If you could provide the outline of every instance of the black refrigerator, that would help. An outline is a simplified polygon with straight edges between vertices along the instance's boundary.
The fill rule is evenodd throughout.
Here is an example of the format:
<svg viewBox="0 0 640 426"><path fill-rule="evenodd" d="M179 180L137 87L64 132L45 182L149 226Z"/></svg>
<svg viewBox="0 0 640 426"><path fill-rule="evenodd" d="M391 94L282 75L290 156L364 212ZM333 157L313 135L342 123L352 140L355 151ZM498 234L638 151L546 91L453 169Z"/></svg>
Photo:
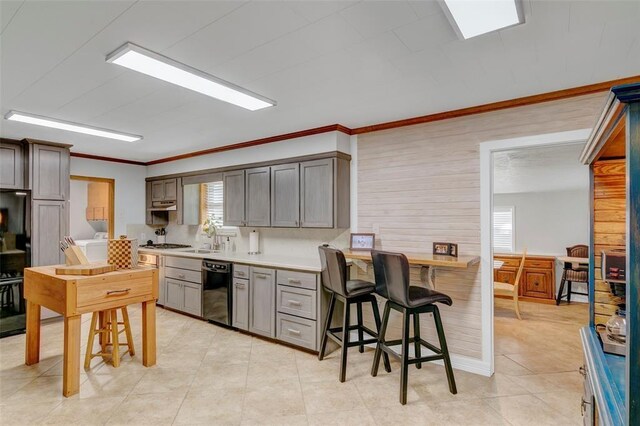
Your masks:
<svg viewBox="0 0 640 426"><path fill-rule="evenodd" d="M0 193L0 338L25 332L26 312L23 290L24 268L29 267L31 263L31 195L29 191L3 190Z"/></svg>

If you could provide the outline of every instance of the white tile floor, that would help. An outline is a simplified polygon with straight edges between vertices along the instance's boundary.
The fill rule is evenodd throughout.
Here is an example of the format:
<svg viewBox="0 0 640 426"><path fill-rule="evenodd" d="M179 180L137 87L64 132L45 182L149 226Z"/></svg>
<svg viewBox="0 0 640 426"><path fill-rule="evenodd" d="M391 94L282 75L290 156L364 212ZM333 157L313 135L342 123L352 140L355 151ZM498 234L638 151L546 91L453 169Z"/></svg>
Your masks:
<svg viewBox="0 0 640 426"><path fill-rule="evenodd" d="M320 363L316 356L218 327L162 309L158 309L158 365L149 369L141 366L140 309L131 306L130 313L137 353L131 360L127 354L118 370L94 358L91 371L82 374L80 393L70 398L61 396L62 323L56 322L43 325L41 363L30 367L24 366L24 334L0 340L0 424L14 425L51 424L155 424L244 424L387 424L391 423L449 425L553 425L580 424L579 407L580 377L576 370L580 364L578 324L586 318L583 307L562 307L523 304L524 321L515 320L507 303L496 301L496 374L491 379L455 370L459 394L449 394L444 368L427 364L420 370L410 369L408 404L402 407L398 402L399 380L397 362L392 363L393 372L387 375L382 368L376 379L369 375L373 352L369 350L360 355L354 347L350 352L346 383L337 380L339 362L336 352ZM83 318L83 342L87 341L88 315Z"/></svg>

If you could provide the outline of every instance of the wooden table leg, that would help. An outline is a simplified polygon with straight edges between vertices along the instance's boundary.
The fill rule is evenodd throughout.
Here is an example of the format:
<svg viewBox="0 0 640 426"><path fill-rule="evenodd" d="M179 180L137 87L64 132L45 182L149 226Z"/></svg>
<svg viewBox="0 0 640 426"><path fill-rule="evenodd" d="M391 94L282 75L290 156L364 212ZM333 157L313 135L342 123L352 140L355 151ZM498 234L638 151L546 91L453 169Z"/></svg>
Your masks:
<svg viewBox="0 0 640 426"><path fill-rule="evenodd" d="M25 362L26 365L32 365L39 362L40 346L40 329L41 309L40 305L27 301L26 312L26 339Z"/></svg>
<svg viewBox="0 0 640 426"><path fill-rule="evenodd" d="M63 367L63 396L68 397L79 392L80 384L80 351L81 329L81 315L64 317L64 344Z"/></svg>
<svg viewBox="0 0 640 426"><path fill-rule="evenodd" d="M155 300L142 302L142 361L143 365L148 367L156 364L156 305Z"/></svg>

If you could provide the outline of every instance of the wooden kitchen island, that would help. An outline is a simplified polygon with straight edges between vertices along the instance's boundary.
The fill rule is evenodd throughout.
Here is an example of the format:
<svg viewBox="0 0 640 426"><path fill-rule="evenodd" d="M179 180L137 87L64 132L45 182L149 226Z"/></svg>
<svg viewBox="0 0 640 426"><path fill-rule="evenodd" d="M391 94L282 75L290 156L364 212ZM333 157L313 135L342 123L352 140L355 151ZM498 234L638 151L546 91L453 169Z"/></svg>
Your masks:
<svg viewBox="0 0 640 426"><path fill-rule="evenodd" d="M40 319L41 307L46 307L64 316L63 387L63 395L68 397L79 392L80 380L81 315L98 311L118 308L136 303L142 303L142 364L148 367L156 364L156 316L155 305L158 294L158 272L156 268L140 267L135 269L121 270L93 276L65 275L56 275L54 266L25 268L24 288L27 310L25 364L30 365L38 363L40 354Z"/></svg>

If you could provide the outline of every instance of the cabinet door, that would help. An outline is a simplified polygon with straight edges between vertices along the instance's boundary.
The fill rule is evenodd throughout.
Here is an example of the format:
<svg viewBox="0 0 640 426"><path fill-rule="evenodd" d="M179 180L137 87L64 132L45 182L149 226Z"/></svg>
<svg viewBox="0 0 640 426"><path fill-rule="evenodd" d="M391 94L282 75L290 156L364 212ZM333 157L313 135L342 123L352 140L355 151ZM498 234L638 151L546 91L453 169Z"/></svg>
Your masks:
<svg viewBox="0 0 640 426"><path fill-rule="evenodd" d="M3 142L0 146L0 187L4 189L24 189L24 162L23 149L21 144Z"/></svg>
<svg viewBox="0 0 640 426"><path fill-rule="evenodd" d="M331 228L334 224L333 218L334 214L333 168L333 159L318 160L300 163L300 202L301 226L315 228Z"/></svg>
<svg viewBox="0 0 640 426"><path fill-rule="evenodd" d="M517 271L514 269L504 268L494 270L494 281L499 282L513 284L515 283L515 279Z"/></svg>
<svg viewBox="0 0 640 426"><path fill-rule="evenodd" d="M299 227L300 209L300 186L299 163L293 164L284 164L271 167L271 225L274 227Z"/></svg>
<svg viewBox="0 0 640 426"><path fill-rule="evenodd" d="M202 287L201 285L184 282L183 287L184 294L183 311L199 317L203 316L202 315Z"/></svg>
<svg viewBox="0 0 640 426"><path fill-rule="evenodd" d="M249 293L249 331L269 337L275 337L275 271L270 269L251 267Z"/></svg>
<svg viewBox="0 0 640 426"><path fill-rule="evenodd" d="M31 144L32 160L31 164L32 176L32 199L59 200L66 200L68 196L70 183L69 176L69 158L70 156L68 148L54 146L35 144Z"/></svg>
<svg viewBox="0 0 640 426"><path fill-rule="evenodd" d="M246 209L246 213L245 217L247 226L271 226L270 215L270 167L262 167L260 168L249 169L245 171L245 178L246 188L245 193L246 199L245 203Z"/></svg>
<svg viewBox="0 0 640 426"><path fill-rule="evenodd" d="M232 326L244 330L248 330L249 322L249 286L248 288L249 281L244 279L233 279L232 302Z"/></svg>
<svg viewBox="0 0 640 426"><path fill-rule="evenodd" d="M146 208L145 223L148 225L158 226L159 225L168 225L168 212L152 212L147 209L152 208L153 196L153 182L146 182Z"/></svg>
<svg viewBox="0 0 640 426"><path fill-rule="evenodd" d="M243 169L238 171L227 172L223 174L224 206L224 214L223 223L227 226L245 226L245 174Z"/></svg>
<svg viewBox="0 0 640 426"><path fill-rule="evenodd" d="M69 216L67 202L63 201L34 200L32 204L32 266L43 266L60 264L65 262L65 255L61 252L59 243L68 232L68 226Z"/></svg>
<svg viewBox="0 0 640 426"><path fill-rule="evenodd" d="M151 184L151 198L152 202L161 201L163 201L165 198L164 192L165 188L164 181L160 180L161 181L152 181Z"/></svg>
<svg viewBox="0 0 640 426"><path fill-rule="evenodd" d="M163 201L177 201L177 179L168 179L163 181Z"/></svg>
<svg viewBox="0 0 640 426"><path fill-rule="evenodd" d="M174 309L179 310L183 310L184 296L184 291L181 282L173 279L165 278L165 289L166 291L165 306Z"/></svg>
<svg viewBox="0 0 640 426"><path fill-rule="evenodd" d="M543 269L532 269L526 268L524 271L524 281L520 284L523 286L522 295L529 297L543 298L548 299L553 298L553 291L551 287L551 271Z"/></svg>

